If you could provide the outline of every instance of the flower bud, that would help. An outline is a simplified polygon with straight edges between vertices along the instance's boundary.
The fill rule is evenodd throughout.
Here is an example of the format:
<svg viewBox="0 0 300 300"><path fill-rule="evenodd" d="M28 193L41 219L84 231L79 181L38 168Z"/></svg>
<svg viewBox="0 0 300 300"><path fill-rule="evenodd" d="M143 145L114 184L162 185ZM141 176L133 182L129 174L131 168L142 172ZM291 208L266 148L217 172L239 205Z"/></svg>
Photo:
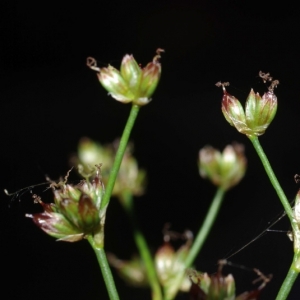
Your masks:
<svg viewBox="0 0 300 300"><path fill-rule="evenodd" d="M199 155L199 170L200 174L203 178L207 178L215 185L222 188L222 189L227 190L239 183L245 174L247 161L244 155L244 149L243 145L239 144L234 144L226 146L222 153L210 146L206 146L200 150Z"/></svg>
<svg viewBox="0 0 300 300"><path fill-rule="evenodd" d="M159 81L161 73L161 65L159 61L160 53L165 51L162 49L157 49L157 54L149 64L144 68L140 67L132 55L125 55L121 64L120 71L111 66L104 68L98 68L96 65L95 59L91 58L87 58L87 65L98 72L98 78L101 84L109 93L112 97L118 101L125 103L131 102L139 106L147 104L151 101L151 97L155 90Z"/></svg>
<svg viewBox="0 0 300 300"><path fill-rule="evenodd" d="M48 234L59 239L59 240L72 242L80 240L86 236L91 234L93 236L103 230L106 208L100 209L102 198L104 194L104 187L99 175L99 166L96 176L92 182L83 181L79 184L75 186L70 185L65 182L61 182L58 184L52 183L51 186L54 190L54 204L44 204L39 197L35 196L35 201L40 203L44 209L44 212L25 216L33 218L36 225Z"/></svg>

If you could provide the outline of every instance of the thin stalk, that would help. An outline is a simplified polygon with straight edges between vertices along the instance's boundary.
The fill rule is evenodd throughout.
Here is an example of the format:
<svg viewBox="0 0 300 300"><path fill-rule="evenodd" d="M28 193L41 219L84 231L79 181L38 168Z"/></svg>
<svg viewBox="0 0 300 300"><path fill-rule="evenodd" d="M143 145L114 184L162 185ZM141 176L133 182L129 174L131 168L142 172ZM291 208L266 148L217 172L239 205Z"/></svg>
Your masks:
<svg viewBox="0 0 300 300"><path fill-rule="evenodd" d="M132 129L139 111L140 106L136 105L132 105L132 107L126 124L122 135L116 155L111 171L108 182L106 187L106 191L101 204L101 208L103 208L107 206L110 200L110 199L114 186L118 173L123 157L126 150L127 145L130 135Z"/></svg>
<svg viewBox="0 0 300 300"><path fill-rule="evenodd" d="M128 215L133 231L134 240L137 247L140 255L145 265L147 275L152 292L152 300L162 300L163 298L161 288L158 279L154 264L153 259L151 254L146 240L144 236L139 227L135 212L132 195L131 193L124 193L123 197L125 197L123 204L123 206Z"/></svg>
<svg viewBox="0 0 300 300"><path fill-rule="evenodd" d="M88 236L88 240L95 253L102 273L109 297L110 300L119 300L119 296L116 288L112 274L108 263L104 249L96 247L94 242L92 236Z"/></svg>
<svg viewBox="0 0 300 300"><path fill-rule="evenodd" d="M208 212L202 225L199 230L191 248L185 261L185 265L188 269L193 263L195 259L201 250L204 243L216 219L221 206L222 202L224 198L225 192L221 187L219 187L216 192L214 197L209 208Z"/></svg>
<svg viewBox="0 0 300 300"><path fill-rule="evenodd" d="M199 230L191 248L185 260L185 268L190 268L199 253L216 219L222 203L225 194L225 190L220 187L217 190L209 208L208 212L202 225ZM175 299L174 298L176 295L184 275L185 274L180 274L174 284L178 288L174 290L173 294L168 297L167 300Z"/></svg>
<svg viewBox="0 0 300 300"><path fill-rule="evenodd" d="M293 224L295 224L294 219L293 211L287 198L279 183L273 170L268 160L268 159L263 150L258 139L258 137L254 136L249 136L249 138L253 145L259 157L260 158L264 168L277 194L292 225L294 230L294 228Z"/></svg>
<svg viewBox="0 0 300 300"><path fill-rule="evenodd" d="M300 243L299 242L300 232L299 227L294 217L294 213L288 200L277 179L275 174L263 150L257 137L255 136L249 136L249 140L250 139L257 153L274 188L279 198L290 221L293 230L294 242L294 255L293 262L284 281L281 286L280 290L277 296L276 300L283 300L287 298L294 283L299 273L299 270L295 268L295 264L299 259L299 251L300 251L299 247Z"/></svg>
<svg viewBox="0 0 300 300"><path fill-rule="evenodd" d="M283 300L287 299L288 296L295 281L296 280L299 273L299 271L295 269L295 264L299 258L299 253L297 256L296 252L294 255L293 262L283 283L276 298L276 300Z"/></svg>

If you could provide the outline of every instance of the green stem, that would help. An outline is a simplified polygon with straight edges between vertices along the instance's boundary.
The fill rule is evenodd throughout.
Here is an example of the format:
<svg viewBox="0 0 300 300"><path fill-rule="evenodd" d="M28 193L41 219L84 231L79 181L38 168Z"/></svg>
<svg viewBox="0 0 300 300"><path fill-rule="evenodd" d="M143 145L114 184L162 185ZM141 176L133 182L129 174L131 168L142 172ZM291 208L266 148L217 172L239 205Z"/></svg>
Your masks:
<svg viewBox="0 0 300 300"><path fill-rule="evenodd" d="M225 194L225 190L219 187L212 201L207 214L203 223L199 230L191 248L185 260L185 267L186 269L190 267L199 253L212 227L216 219L222 203ZM180 274L177 278L173 285L177 287L173 292L173 294L169 296L167 300L173 299L176 295L183 278L184 274Z"/></svg>
<svg viewBox="0 0 300 300"><path fill-rule="evenodd" d="M299 271L295 269L295 264L299 258L299 253L297 256L296 252L294 255L293 262L283 283L276 298L276 300L283 300L287 299L287 298L296 279L299 273Z"/></svg>
<svg viewBox="0 0 300 300"><path fill-rule="evenodd" d="M258 137L254 136L249 136L249 138L253 145L259 157L272 184L282 204L287 215L288 216L293 227L294 230L294 228L293 224L295 224L294 219L293 211L287 198L279 183L273 170L268 160L268 159L263 150L258 139Z"/></svg>
<svg viewBox="0 0 300 300"><path fill-rule="evenodd" d="M279 198L290 221L293 230L294 242L294 255L293 262L283 283L277 296L276 300L281 300L286 299L298 275L299 271L294 266L297 262L299 258L300 246L300 232L299 227L294 217L293 211L287 198L280 185L264 152L257 137L255 136L249 136L249 137L258 155L259 156L267 174Z"/></svg>
<svg viewBox="0 0 300 300"><path fill-rule="evenodd" d="M193 263L195 259L199 253L216 219L221 206L222 202L224 198L225 192L222 188L219 187L212 201L207 214L203 223L199 230L191 248L187 257L185 261L185 265L188 269Z"/></svg>
<svg viewBox="0 0 300 300"><path fill-rule="evenodd" d="M127 145L130 135L132 129L139 111L139 106L133 104L125 127L122 135L116 155L111 171L108 182L106 187L106 191L101 204L101 209L107 206L110 200L110 199L114 186L118 173L123 157L126 150Z"/></svg>
<svg viewBox="0 0 300 300"><path fill-rule="evenodd" d="M133 234L135 242L141 257L145 265L146 271L150 286L152 290L152 300L162 300L163 298L161 289L156 272L152 256L150 252L145 238L139 227L135 212L134 207L133 201L131 193L124 193L123 196L127 199L124 199L123 206L127 213L129 217L133 230Z"/></svg>
<svg viewBox="0 0 300 300"><path fill-rule="evenodd" d="M96 255L106 286L109 295L109 299L112 300L119 300L119 298L117 290L115 286L114 280L108 263L104 249L96 247L92 236L88 236L88 240Z"/></svg>

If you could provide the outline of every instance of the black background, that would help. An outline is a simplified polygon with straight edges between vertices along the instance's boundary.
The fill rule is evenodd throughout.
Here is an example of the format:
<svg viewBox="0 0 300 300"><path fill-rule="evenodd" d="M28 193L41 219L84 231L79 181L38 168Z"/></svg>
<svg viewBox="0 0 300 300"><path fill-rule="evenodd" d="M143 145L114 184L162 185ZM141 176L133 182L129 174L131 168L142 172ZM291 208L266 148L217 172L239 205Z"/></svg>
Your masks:
<svg viewBox="0 0 300 300"><path fill-rule="evenodd" d="M86 56L92 56L105 66L109 63L118 68L124 54L131 53L142 66L150 61L158 47L166 49L162 59L162 78L150 104L141 110L131 137L135 144L135 154L142 168L147 169L149 181L147 194L135 201L141 226L154 252L162 242L162 228L166 222L171 222L174 230L181 231L188 228L196 232L204 217L215 189L210 183L202 180L198 174L197 157L200 148L209 143L220 150L233 141L244 142L249 165L245 179L227 195L218 219L201 253L194 263L198 270L215 272L217 260L228 256L250 241L280 215L282 208L249 141L226 122L220 110L222 91L213 85L220 80L230 82L229 92L244 102L251 87L262 94L266 89L257 75L259 70L270 73L281 82L276 92L279 102L277 115L267 132L260 140L289 199L293 199L298 189L292 177L299 171L300 156L299 129L299 67L298 14L295 8L284 4L278 7L272 2L261 2L257 5L231 1L141 1L137 3L108 1L57 3L53 2L3 1L1 5L1 116L0 120L1 140L1 189L12 191L44 181L46 173L54 180L67 173L69 155L75 151L80 137L88 136L104 143L112 141L121 134L131 106L124 105L110 98L98 82L95 73L85 66ZM37 211L28 192L13 201L3 193L1 197L1 286L5 298L58 299L108 299L93 252L85 241L73 244L56 242L41 231L23 215ZM292 244L284 233L269 233L229 259L235 263L258 268L266 274L273 273L274 278L263 292L261 299L274 299L292 260ZM112 200L107 216L106 235L106 249L126 260L136 251L130 232L130 227L117 200ZM115 276L122 299L150 299L149 290L133 290ZM254 275L240 270L225 268L236 277L238 293L250 289ZM296 281L290 299L298 299L300 282ZM274 228L287 231L289 227L287 220L283 220ZM42 188L32 190L49 200L51 195ZM75 172L71 179L77 179ZM187 299L185 294L179 299Z"/></svg>

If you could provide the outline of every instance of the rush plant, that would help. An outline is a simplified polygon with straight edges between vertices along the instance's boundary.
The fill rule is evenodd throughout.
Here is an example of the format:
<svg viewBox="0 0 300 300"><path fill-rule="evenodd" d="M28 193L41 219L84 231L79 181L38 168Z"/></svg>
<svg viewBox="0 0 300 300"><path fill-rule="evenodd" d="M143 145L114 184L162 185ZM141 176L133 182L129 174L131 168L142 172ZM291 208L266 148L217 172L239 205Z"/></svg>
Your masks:
<svg viewBox="0 0 300 300"><path fill-rule="evenodd" d="M125 55L119 70L111 66L102 68L98 67L95 59L90 57L86 60L88 67L95 71L100 83L112 98L122 103L131 105L131 110L120 139L109 145L103 145L88 138L82 138L79 143L77 153L70 161L84 179L78 184L74 185L68 182L69 172L63 181L49 183L55 200L51 204L45 203L36 194L33 199L40 204L44 211L33 214L27 214L44 232L60 241L69 242L87 240L95 252L110 300L120 299L109 264L114 267L122 278L133 286L149 286L153 300L170 300L175 299L179 291L189 292L191 299L214 300L212 299L228 300L232 299L243 300L258 299L260 292L270 279L258 270L253 270L263 283L251 291L236 296L234 279L232 275L223 276L222 271L223 265L227 263L222 261L216 274L210 275L191 269L196 258L199 254L219 213L226 192L240 182L246 173L247 160L244 154L244 146L236 143L225 147L222 152L208 145L204 146L199 152L198 165L200 175L215 185L216 191L205 218L195 236L189 231L180 234L173 232L166 228L164 232L164 242L155 254L151 253L147 241L138 224L133 199L145 192L146 172L140 169L133 155L133 147L128 141L140 109L149 104L160 79L162 69L160 59L164 50L158 48L155 58L143 68L138 64L132 55ZM258 155L291 223L294 248L294 257L289 271L277 295L277 300L286 299L300 270L300 193L296 197L296 205L292 208L283 191L260 143L258 137L266 132L276 114L277 108L277 98L274 91L280 81L271 79L270 74L259 72L260 77L269 84L268 90L262 97L251 89L244 109L240 102L226 91L227 83L217 83L223 90L222 111L229 124L250 139ZM112 236L105 236L105 227L106 213L112 196L118 198L131 223L133 236L138 250L138 255L127 261L120 260L113 254L106 254L104 241ZM175 249L171 243L175 239L185 240L179 249Z"/></svg>

